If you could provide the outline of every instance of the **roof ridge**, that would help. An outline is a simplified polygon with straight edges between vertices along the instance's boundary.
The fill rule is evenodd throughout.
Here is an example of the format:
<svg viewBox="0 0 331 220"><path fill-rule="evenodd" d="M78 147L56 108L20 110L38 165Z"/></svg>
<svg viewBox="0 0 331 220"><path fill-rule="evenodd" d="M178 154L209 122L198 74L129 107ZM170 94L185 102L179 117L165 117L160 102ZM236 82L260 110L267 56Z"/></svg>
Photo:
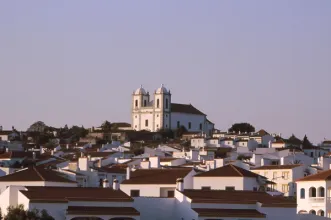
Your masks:
<svg viewBox="0 0 331 220"><path fill-rule="evenodd" d="M237 167L232 164L229 165L241 176L244 177L244 176L237 168Z"/></svg>
<svg viewBox="0 0 331 220"><path fill-rule="evenodd" d="M33 166L33 168L39 177L44 181L45 181L45 179L35 166Z"/></svg>

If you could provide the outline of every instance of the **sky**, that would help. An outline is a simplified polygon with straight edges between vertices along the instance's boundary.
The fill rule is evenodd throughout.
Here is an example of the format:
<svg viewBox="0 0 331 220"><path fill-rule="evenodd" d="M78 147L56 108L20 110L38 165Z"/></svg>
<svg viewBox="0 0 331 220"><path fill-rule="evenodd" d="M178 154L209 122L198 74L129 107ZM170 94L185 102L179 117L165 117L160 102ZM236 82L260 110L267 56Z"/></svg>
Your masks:
<svg viewBox="0 0 331 220"><path fill-rule="evenodd" d="M6 129L16 128L24 131L37 120L56 127L71 125L97 126L106 120L113 122L123 121L131 122L131 95L141 84L152 93L163 83L172 93L172 101L176 103L190 103L208 115L208 119L214 122L219 129L226 130L235 122L249 122L258 129L264 129L271 133L281 133L285 138L293 133L301 138L306 134L311 141L317 143L325 139L331 139L331 0L281 0L273 1L251 0L198 1L194 0L89 1L81 0L59 0L55 1L35 0L25 1L12 0L0 2L0 61L1 105L0 124Z"/></svg>

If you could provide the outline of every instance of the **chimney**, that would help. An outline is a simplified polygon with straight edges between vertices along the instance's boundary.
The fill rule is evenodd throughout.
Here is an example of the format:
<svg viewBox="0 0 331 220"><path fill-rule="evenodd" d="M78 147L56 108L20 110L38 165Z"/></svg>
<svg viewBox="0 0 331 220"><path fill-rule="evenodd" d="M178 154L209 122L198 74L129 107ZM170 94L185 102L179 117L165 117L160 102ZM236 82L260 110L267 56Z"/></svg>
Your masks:
<svg viewBox="0 0 331 220"><path fill-rule="evenodd" d="M182 178L178 178L176 181L176 187L178 191L183 192L184 189L183 180Z"/></svg>
<svg viewBox="0 0 331 220"><path fill-rule="evenodd" d="M126 179L129 180L130 178L131 170L129 166L126 168Z"/></svg>
<svg viewBox="0 0 331 220"><path fill-rule="evenodd" d="M51 155L54 155L54 150L51 150Z"/></svg>
<svg viewBox="0 0 331 220"><path fill-rule="evenodd" d="M9 152L8 146L6 149L6 152Z"/></svg>
<svg viewBox="0 0 331 220"><path fill-rule="evenodd" d="M110 186L109 181L106 179L104 179L103 182L103 188L109 188Z"/></svg>
<svg viewBox="0 0 331 220"><path fill-rule="evenodd" d="M210 171L211 168L209 162L207 165L207 171Z"/></svg>
<svg viewBox="0 0 331 220"><path fill-rule="evenodd" d="M271 139L268 143L268 147L271 148L272 148L272 143Z"/></svg>
<svg viewBox="0 0 331 220"><path fill-rule="evenodd" d="M114 179L113 184L113 190L119 190L119 184L117 179Z"/></svg>
<svg viewBox="0 0 331 220"><path fill-rule="evenodd" d="M157 156L153 156L155 157L150 157L149 159L150 163L150 167L153 168L160 168L160 158Z"/></svg>
<svg viewBox="0 0 331 220"><path fill-rule="evenodd" d="M40 154L44 154L45 152L42 146L40 146Z"/></svg>
<svg viewBox="0 0 331 220"><path fill-rule="evenodd" d="M90 160L91 162L91 155L89 155L87 157L89 162Z"/></svg>
<svg viewBox="0 0 331 220"><path fill-rule="evenodd" d="M36 152L34 150L32 154L33 160L36 160Z"/></svg>
<svg viewBox="0 0 331 220"><path fill-rule="evenodd" d="M99 168L102 166L102 161L103 160L99 159L97 165Z"/></svg>
<svg viewBox="0 0 331 220"><path fill-rule="evenodd" d="M81 151L81 156L79 157L83 158L84 157L84 153L82 152Z"/></svg>
<svg viewBox="0 0 331 220"><path fill-rule="evenodd" d="M66 148L69 149L69 144L68 145L67 143Z"/></svg>

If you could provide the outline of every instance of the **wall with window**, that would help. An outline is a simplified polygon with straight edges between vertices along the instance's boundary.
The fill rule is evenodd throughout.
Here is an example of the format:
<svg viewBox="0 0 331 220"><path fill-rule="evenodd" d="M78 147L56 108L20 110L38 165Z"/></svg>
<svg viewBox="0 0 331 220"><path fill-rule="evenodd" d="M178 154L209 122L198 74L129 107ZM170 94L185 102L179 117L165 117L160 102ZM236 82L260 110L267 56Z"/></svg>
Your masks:
<svg viewBox="0 0 331 220"><path fill-rule="evenodd" d="M180 122L181 127L183 125L189 131L202 131L208 134L210 132L207 132L208 126L206 126L206 116L202 115L185 114L185 113L172 112L171 115L171 128L173 129L177 129L178 122ZM203 129L200 129L200 125L201 123L201 128Z"/></svg>
<svg viewBox="0 0 331 220"><path fill-rule="evenodd" d="M196 176L198 177L194 177L193 184L194 189L202 189L202 187L210 187L210 189L215 190L225 190L227 186L228 187L235 187L235 190L246 190L247 187L244 186L244 178L242 177L200 177ZM251 190L253 189L253 185L250 189Z"/></svg>

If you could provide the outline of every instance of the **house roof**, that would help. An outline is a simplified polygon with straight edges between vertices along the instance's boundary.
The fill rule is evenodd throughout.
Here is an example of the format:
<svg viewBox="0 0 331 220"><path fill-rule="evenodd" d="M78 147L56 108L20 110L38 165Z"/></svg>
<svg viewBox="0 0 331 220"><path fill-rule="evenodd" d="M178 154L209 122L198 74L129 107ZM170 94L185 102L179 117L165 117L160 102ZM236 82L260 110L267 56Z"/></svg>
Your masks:
<svg viewBox="0 0 331 220"><path fill-rule="evenodd" d="M9 135L15 132L16 131L10 130L0 130L0 135Z"/></svg>
<svg viewBox="0 0 331 220"><path fill-rule="evenodd" d="M266 216L265 214L261 213L254 209L217 209L199 208L193 208L193 210L197 213L199 217L228 217L247 218L265 218Z"/></svg>
<svg viewBox="0 0 331 220"><path fill-rule="evenodd" d="M37 181L54 182L75 183L77 183L66 178L60 173L59 172L48 169L44 169L43 167L37 167L33 166L23 170L18 171L14 173L0 177L0 182L32 182Z"/></svg>
<svg viewBox="0 0 331 220"><path fill-rule="evenodd" d="M323 144L329 144L327 145L331 144L331 140L326 140L321 143Z"/></svg>
<svg viewBox="0 0 331 220"><path fill-rule="evenodd" d="M221 167L205 172L195 175L195 177L248 177L255 178L259 177L259 175L250 171L244 169L231 164Z"/></svg>
<svg viewBox="0 0 331 220"><path fill-rule="evenodd" d="M111 123L112 126L121 127L131 127L131 124L124 122L114 122L116 123Z"/></svg>
<svg viewBox="0 0 331 220"><path fill-rule="evenodd" d="M193 201L190 203L200 203L237 204L256 204L257 202L262 203L262 207L281 207L296 208L297 206L296 201L285 197L279 196L272 196L265 192L251 191L238 191L216 190L184 190L182 193Z"/></svg>
<svg viewBox="0 0 331 220"><path fill-rule="evenodd" d="M271 170L286 169L292 169L300 166L303 164L289 164L287 165L269 165L263 166L252 168L250 169L253 170Z"/></svg>
<svg viewBox="0 0 331 220"><path fill-rule="evenodd" d="M331 170L325 170L327 171L323 171L316 174L307 176L296 181L296 182L305 181L312 181L331 180Z"/></svg>
<svg viewBox="0 0 331 220"><path fill-rule="evenodd" d="M27 190L21 190L20 192L24 195L33 203L66 203L69 201L106 201L127 202L132 202L133 199L120 190L114 190L111 188L84 187L55 187L33 186L26 186Z"/></svg>
<svg viewBox="0 0 331 220"><path fill-rule="evenodd" d="M140 214L135 208L131 207L98 207L78 206L68 206L67 213L69 215L122 215L139 216Z"/></svg>
<svg viewBox="0 0 331 220"><path fill-rule="evenodd" d="M139 169L135 171L131 172L131 174L130 178L131 179L125 180L120 184L176 184L176 180L179 178L183 178L189 174L192 170L192 168L170 168L166 169Z"/></svg>
<svg viewBox="0 0 331 220"><path fill-rule="evenodd" d="M171 161L180 159L180 158L166 157L164 158L160 158L160 162L171 162Z"/></svg>
<svg viewBox="0 0 331 220"><path fill-rule="evenodd" d="M205 114L190 104L185 104L171 103L171 112L173 112L189 114L202 115L207 115Z"/></svg>
<svg viewBox="0 0 331 220"><path fill-rule="evenodd" d="M110 156L114 154L115 153L117 152L107 152L103 151L105 152L90 152L86 153L86 154L91 156L92 158L95 157L100 157L102 158Z"/></svg>

